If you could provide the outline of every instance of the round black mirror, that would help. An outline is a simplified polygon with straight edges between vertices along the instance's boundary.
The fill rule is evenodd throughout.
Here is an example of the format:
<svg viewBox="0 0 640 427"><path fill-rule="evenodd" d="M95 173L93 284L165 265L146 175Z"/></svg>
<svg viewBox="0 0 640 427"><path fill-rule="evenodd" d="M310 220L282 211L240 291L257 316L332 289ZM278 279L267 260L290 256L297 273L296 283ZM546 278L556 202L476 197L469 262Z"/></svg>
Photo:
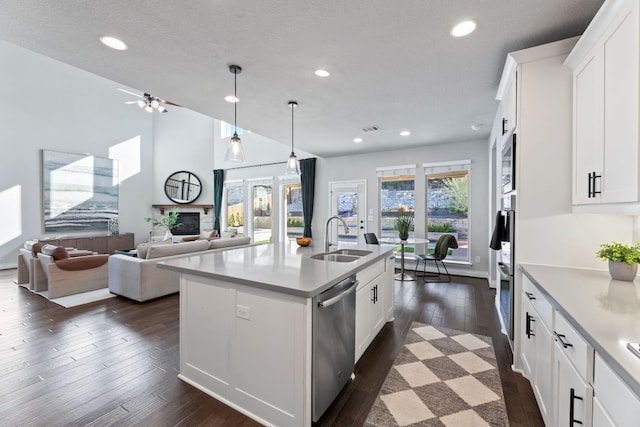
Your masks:
<svg viewBox="0 0 640 427"><path fill-rule="evenodd" d="M172 202L180 204L186 204L191 203L197 199L200 195L202 190L201 180L194 174L187 171L179 171L170 175L165 182L165 194Z"/></svg>

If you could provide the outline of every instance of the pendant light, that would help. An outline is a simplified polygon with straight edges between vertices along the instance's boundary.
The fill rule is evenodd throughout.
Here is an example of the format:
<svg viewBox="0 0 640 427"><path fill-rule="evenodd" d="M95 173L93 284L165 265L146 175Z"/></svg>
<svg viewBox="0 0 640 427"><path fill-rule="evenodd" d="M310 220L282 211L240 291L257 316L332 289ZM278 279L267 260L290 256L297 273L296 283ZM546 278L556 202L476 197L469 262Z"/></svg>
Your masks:
<svg viewBox="0 0 640 427"><path fill-rule="evenodd" d="M291 122L291 129L292 127L291 138L292 142L291 145L292 150L290 155L288 159L285 174L295 174L300 175L300 167L299 162L295 154L294 149L294 109L298 106L297 102L293 101L289 101L288 105L291 109L291 113L292 117Z"/></svg>
<svg viewBox="0 0 640 427"><path fill-rule="evenodd" d="M245 156L242 148L241 141L237 133L237 101L238 103L237 94L237 74L241 74L242 68L237 65L229 65L230 72L234 74L234 96L235 100L234 105L234 133L229 142L225 158L225 161L240 163L245 163Z"/></svg>

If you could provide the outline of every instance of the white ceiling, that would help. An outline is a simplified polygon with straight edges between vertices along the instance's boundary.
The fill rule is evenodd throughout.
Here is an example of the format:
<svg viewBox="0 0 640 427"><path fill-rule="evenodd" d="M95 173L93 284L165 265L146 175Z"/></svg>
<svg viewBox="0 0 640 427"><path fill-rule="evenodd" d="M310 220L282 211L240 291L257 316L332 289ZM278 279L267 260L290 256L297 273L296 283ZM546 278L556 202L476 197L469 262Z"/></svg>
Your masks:
<svg viewBox="0 0 640 427"><path fill-rule="evenodd" d="M291 142L291 114L286 102L296 100L300 105L295 111L295 146L323 157L487 138L497 107L495 97L506 53L581 34L604 0L189 0L177 1L155 0L123 1L87 0L3 0L0 7L0 38L4 40L216 118L233 123L233 106L222 99L233 92L233 76L227 67L236 63L244 69L238 77L238 126L286 144ZM452 26L463 19L474 19L479 26L469 37L455 39L448 34ZM114 35L130 45L126 52L107 49L98 40L99 35ZM320 67L329 70L332 76L322 79L312 73ZM381 127L376 133L365 133L360 129L373 125ZM409 137L399 137L400 130L411 130ZM351 142L356 136L365 139L360 145ZM471 130L473 124L485 125L478 131ZM132 97L123 93L123 103Z"/></svg>

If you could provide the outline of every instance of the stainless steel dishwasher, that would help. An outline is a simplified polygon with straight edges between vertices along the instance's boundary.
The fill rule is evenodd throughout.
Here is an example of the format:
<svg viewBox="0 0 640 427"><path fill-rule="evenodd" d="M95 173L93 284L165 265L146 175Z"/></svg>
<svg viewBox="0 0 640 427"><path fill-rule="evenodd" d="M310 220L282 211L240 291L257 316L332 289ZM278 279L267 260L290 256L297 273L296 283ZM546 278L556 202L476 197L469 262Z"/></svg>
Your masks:
<svg viewBox="0 0 640 427"><path fill-rule="evenodd" d="M330 405L351 377L354 370L355 348L355 293L357 282L353 275L313 298L312 355L312 418L315 423Z"/></svg>

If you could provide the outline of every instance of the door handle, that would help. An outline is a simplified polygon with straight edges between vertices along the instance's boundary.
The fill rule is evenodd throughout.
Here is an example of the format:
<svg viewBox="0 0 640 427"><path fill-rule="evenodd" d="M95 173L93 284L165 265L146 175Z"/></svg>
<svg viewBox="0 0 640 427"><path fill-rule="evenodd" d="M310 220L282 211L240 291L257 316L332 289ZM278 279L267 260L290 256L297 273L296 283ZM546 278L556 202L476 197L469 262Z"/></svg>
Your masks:
<svg viewBox="0 0 640 427"><path fill-rule="evenodd" d="M321 302L318 302L318 307L323 308L325 308L335 304L345 298L350 292L354 291L358 282L354 280L354 283L347 289L336 296Z"/></svg>
<svg viewBox="0 0 640 427"><path fill-rule="evenodd" d="M555 330L554 332L555 337L556 336L558 340L565 349L573 346L572 344L564 340L565 338L566 340L566 336L562 334L558 334Z"/></svg>
<svg viewBox="0 0 640 427"><path fill-rule="evenodd" d="M571 427L575 424L580 424L580 425L584 424L580 421L574 418L575 412L575 400L582 400L584 399L580 397L575 394L575 389L571 387L570 392L570 404L569 413L570 427Z"/></svg>
<svg viewBox="0 0 640 427"><path fill-rule="evenodd" d="M531 322L535 322L535 320L527 311L526 313L526 334L528 339L535 335L532 331L531 326Z"/></svg>

